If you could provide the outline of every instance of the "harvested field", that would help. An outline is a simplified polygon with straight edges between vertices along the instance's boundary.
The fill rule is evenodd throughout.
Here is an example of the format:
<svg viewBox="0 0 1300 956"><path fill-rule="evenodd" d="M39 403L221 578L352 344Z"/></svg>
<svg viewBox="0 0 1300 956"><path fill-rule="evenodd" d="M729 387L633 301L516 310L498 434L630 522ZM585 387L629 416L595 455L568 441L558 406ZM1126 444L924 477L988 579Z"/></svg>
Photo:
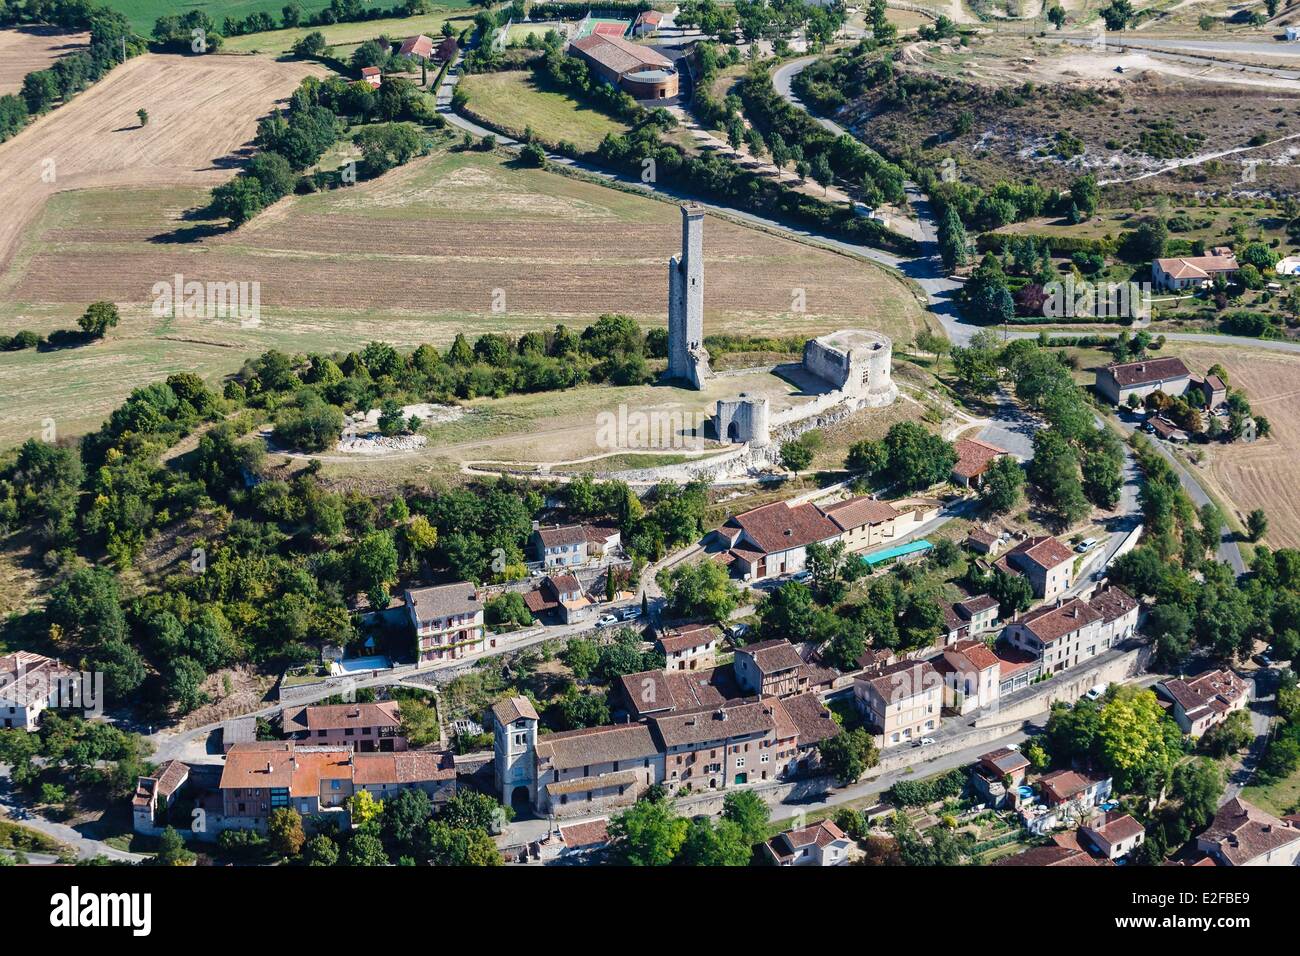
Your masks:
<svg viewBox="0 0 1300 956"><path fill-rule="evenodd" d="M21 233L51 196L62 191L158 184L214 185L228 179L247 154L257 120L290 94L301 78L320 67L299 62L284 63L248 58L194 57L142 55L115 69L103 80L0 146L0 168L10 172L0 183L0 267L7 265ZM150 124L141 128L135 112L142 107L150 112Z"/></svg>
<svg viewBox="0 0 1300 956"><path fill-rule="evenodd" d="M1249 444L1191 446L1195 450L1204 450L1205 461L1196 474L1205 479L1210 491L1235 512L1241 524L1250 510L1263 507L1270 521L1264 543L1274 547L1300 547L1300 497L1294 492L1294 466L1300 459L1300 355L1232 347L1179 347L1177 353L1198 375L1217 361L1227 370L1231 387L1244 389L1255 414L1265 416L1272 427L1271 437Z"/></svg>
<svg viewBox="0 0 1300 956"><path fill-rule="evenodd" d="M421 33L438 38L444 22L450 20L457 33L471 25L472 18L467 10L467 0L444 0L427 13L415 17L378 19L318 26L304 26L224 38L221 49L222 53L288 54L297 40L310 33L320 31L329 45L338 48L353 45L382 36L402 38Z"/></svg>
<svg viewBox="0 0 1300 956"><path fill-rule="evenodd" d="M446 346L457 333L512 332L588 323L605 312L624 312L648 325L665 323L667 260L679 243L680 217L675 206L553 173L518 168L494 154L443 151L345 191L288 198L235 233L184 220L185 210L203 201L200 189L91 190L54 197L0 285L9 292L0 305L0 330L68 328L89 302L103 297L119 303L124 321L105 341L74 350L8 353L0 358L0 443L37 432L41 418L56 414L64 434L91 428L134 387L184 368L214 379L270 346L290 351L341 350L378 338L409 347L424 341ZM706 227L706 331L809 336L851 325L878 329L907 342L924 317L909 289L890 273L858 261L709 217ZM153 317L151 286L178 273L190 281L259 281L262 325L244 330L237 321ZM806 312L791 311L796 289L806 290Z"/></svg>
<svg viewBox="0 0 1300 956"><path fill-rule="evenodd" d="M73 52L85 49L89 43L89 33L72 33L49 27L25 27L0 30L0 95L17 92L21 89L24 78L28 73L46 68L59 58Z"/></svg>

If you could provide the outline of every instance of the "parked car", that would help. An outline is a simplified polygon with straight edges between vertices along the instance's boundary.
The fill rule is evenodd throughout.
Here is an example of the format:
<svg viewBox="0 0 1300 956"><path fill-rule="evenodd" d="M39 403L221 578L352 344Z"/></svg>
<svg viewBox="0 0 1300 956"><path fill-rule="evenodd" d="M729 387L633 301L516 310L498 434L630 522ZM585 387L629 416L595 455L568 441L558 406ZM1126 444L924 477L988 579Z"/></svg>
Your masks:
<svg viewBox="0 0 1300 956"><path fill-rule="evenodd" d="M619 619L615 616L611 614L607 614L601 616L596 623L596 628L604 628L613 626L619 623Z"/></svg>
<svg viewBox="0 0 1300 956"><path fill-rule="evenodd" d="M729 636L736 639L744 637L750 633L751 629L750 625L745 623L738 623L730 626L727 630Z"/></svg>
<svg viewBox="0 0 1300 956"><path fill-rule="evenodd" d="M1077 553L1084 554L1093 549L1098 544L1098 539L1090 537L1085 539L1076 546L1075 550Z"/></svg>
<svg viewBox="0 0 1300 956"><path fill-rule="evenodd" d="M1252 656L1252 661L1261 667L1269 667L1274 663L1273 659L1266 653L1260 653Z"/></svg>
<svg viewBox="0 0 1300 956"><path fill-rule="evenodd" d="M640 605L630 605L619 610L617 613L621 620L626 621L635 619L641 616L642 611Z"/></svg>
<svg viewBox="0 0 1300 956"><path fill-rule="evenodd" d="M799 572L792 576L793 581L801 583L806 583L812 579L812 572L805 570Z"/></svg>
<svg viewBox="0 0 1300 956"><path fill-rule="evenodd" d="M1095 701L1102 697L1105 693L1106 689L1106 685L1099 684L1093 686L1085 695L1087 699Z"/></svg>
<svg viewBox="0 0 1300 956"><path fill-rule="evenodd" d="M931 745L935 743L935 739L931 737L923 737L915 742L914 747L923 747Z"/></svg>

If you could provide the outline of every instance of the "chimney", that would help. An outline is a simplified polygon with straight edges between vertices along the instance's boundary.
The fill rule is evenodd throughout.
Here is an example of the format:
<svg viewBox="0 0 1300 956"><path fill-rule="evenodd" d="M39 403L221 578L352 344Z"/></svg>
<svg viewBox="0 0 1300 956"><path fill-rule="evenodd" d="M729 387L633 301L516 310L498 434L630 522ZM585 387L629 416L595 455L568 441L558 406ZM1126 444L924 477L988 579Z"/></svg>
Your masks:
<svg viewBox="0 0 1300 956"><path fill-rule="evenodd" d="M728 720L728 716L726 710L721 708L715 713L715 718L721 721L725 721Z"/></svg>
<svg viewBox="0 0 1300 956"><path fill-rule="evenodd" d="M266 773L269 774L272 772L272 764L268 759L266 766Z"/></svg>

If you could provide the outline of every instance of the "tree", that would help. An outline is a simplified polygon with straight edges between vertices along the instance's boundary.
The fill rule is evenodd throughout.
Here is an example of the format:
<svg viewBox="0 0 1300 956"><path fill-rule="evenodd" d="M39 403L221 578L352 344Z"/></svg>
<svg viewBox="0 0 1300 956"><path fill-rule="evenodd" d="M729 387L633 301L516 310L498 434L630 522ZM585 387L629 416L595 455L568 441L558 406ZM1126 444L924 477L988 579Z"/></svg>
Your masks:
<svg viewBox="0 0 1300 956"><path fill-rule="evenodd" d="M238 227L252 218L265 207L266 201L259 182L254 178L241 175L213 189L211 195L211 209L215 217L229 219L232 227Z"/></svg>
<svg viewBox="0 0 1300 956"><path fill-rule="evenodd" d="M96 301L89 306L78 320L78 325L88 335L95 338L102 338L108 329L115 327L119 324L119 313L115 304L107 301Z"/></svg>
<svg viewBox="0 0 1300 956"><path fill-rule="evenodd" d="M302 857L306 865L318 867L335 865L339 858L339 851L338 846L331 838L324 834L319 834L306 841L303 850Z"/></svg>
<svg viewBox="0 0 1300 956"><path fill-rule="evenodd" d="M490 833L500 829L506 812L500 803L491 797L476 791L463 790L445 804L438 818L454 829L470 830L477 829Z"/></svg>
<svg viewBox="0 0 1300 956"><path fill-rule="evenodd" d="M752 846L764 840L770 816L770 810L767 804L752 790L731 791L724 797L722 819L737 824L748 846Z"/></svg>
<svg viewBox="0 0 1300 956"><path fill-rule="evenodd" d="M1182 820L1190 830L1197 831L1205 827L1214 816L1223 788L1223 779L1219 767L1212 761L1205 758L1197 758L1189 762L1180 765L1174 773L1172 787L1172 795L1182 802L1181 814Z"/></svg>
<svg viewBox="0 0 1300 956"><path fill-rule="evenodd" d="M1130 0L1113 0L1110 4L1101 10L1101 14L1108 30L1120 31L1126 27L1134 15L1134 9Z"/></svg>
<svg viewBox="0 0 1300 956"><path fill-rule="evenodd" d="M983 476L980 492L980 500L990 511L1000 514L1008 513L1018 506L1023 498L1023 486L1025 482L1024 470L1012 456L1002 456L990 463Z"/></svg>
<svg viewBox="0 0 1300 956"><path fill-rule="evenodd" d="M366 592L373 608L381 609L387 606L389 599L389 585L397 579L398 567L398 556L391 531L383 530L368 533L355 547L353 554L355 573L362 589Z"/></svg>
<svg viewBox="0 0 1300 956"><path fill-rule="evenodd" d="M814 451L798 440L792 440L781 443L780 452L781 464L789 470L797 473L808 468L811 464L814 456Z"/></svg>
<svg viewBox="0 0 1300 956"><path fill-rule="evenodd" d="M1177 726L1166 714L1152 690L1133 687L1120 687L1101 708L1097 740L1098 754L1107 770L1112 773L1118 790L1155 795L1167 784L1174 761L1182 750L1182 736Z"/></svg>
<svg viewBox="0 0 1300 956"><path fill-rule="evenodd" d="M361 867L386 866L390 863L380 838L365 829L353 832L344 855L344 862L346 866ZM361 795L369 796L369 791L363 791L350 799L354 800Z"/></svg>
<svg viewBox="0 0 1300 956"><path fill-rule="evenodd" d="M665 866L674 862L685 841L688 825L686 820L678 817L668 801L651 801L642 799L625 811L613 817L608 826L615 857L623 864L637 866Z"/></svg>
<svg viewBox="0 0 1300 956"><path fill-rule="evenodd" d="M1257 542L1266 534L1268 527L1268 520L1265 512L1261 509L1254 509L1248 514L1247 521L1247 531L1248 537L1251 542Z"/></svg>
<svg viewBox="0 0 1300 956"><path fill-rule="evenodd" d="M1200 739L1199 748L1212 757L1220 759L1244 749L1255 739L1255 734L1248 711L1243 710L1231 712L1226 719L1210 728Z"/></svg>
<svg viewBox="0 0 1300 956"><path fill-rule="evenodd" d="M920 423L905 421L891 425L884 440L889 462L889 471L903 490L923 489L948 478L957 458L953 445L937 435L931 435Z"/></svg>
<svg viewBox="0 0 1300 956"><path fill-rule="evenodd" d="M196 856L187 849L183 839L175 828L168 826L163 831L159 838L158 848L151 862L156 866L181 866L190 865Z"/></svg>
<svg viewBox="0 0 1300 956"><path fill-rule="evenodd" d="M479 828L466 829L453 827L441 820L431 820L427 827L427 859L434 866L502 866L501 854L488 832Z"/></svg>
<svg viewBox="0 0 1300 956"><path fill-rule="evenodd" d="M702 561L697 563L682 565L671 570L660 582L667 601L666 609L669 615L683 619L702 617L719 624L726 622L740 602L740 592L721 565L711 561Z"/></svg>
<svg viewBox="0 0 1300 956"><path fill-rule="evenodd" d="M302 849L306 839L300 814L291 807L280 807L272 810L268 822L268 836L273 850L281 856L287 858L296 857Z"/></svg>
<svg viewBox="0 0 1300 956"><path fill-rule="evenodd" d="M381 831L383 837L391 847L400 852L409 854L415 852L419 841L424 835L433 812L432 803L427 793L418 789L405 789L386 802L382 816Z"/></svg>
<svg viewBox="0 0 1300 956"><path fill-rule="evenodd" d="M140 127L144 127L148 124L149 118L149 114L147 110L143 108L137 109L137 115Z"/></svg>
<svg viewBox="0 0 1300 956"><path fill-rule="evenodd" d="M691 866L745 866L750 862L752 855L752 845L746 839L740 827L736 823L723 819L714 824L710 818L702 816L689 822L678 861Z"/></svg>
<svg viewBox="0 0 1300 956"><path fill-rule="evenodd" d="M1047 18L1052 23L1056 30L1061 30L1066 21L1066 12L1063 7L1058 4L1055 4L1047 10Z"/></svg>
<svg viewBox="0 0 1300 956"><path fill-rule="evenodd" d="M371 792L367 790L360 790L347 799L346 805L353 827L362 828L373 821L378 822L383 812L384 802L376 800Z"/></svg>
<svg viewBox="0 0 1300 956"><path fill-rule="evenodd" d="M845 786L856 781L870 768L878 762L879 756L874 740L866 730L859 728L851 731L844 731L818 744L818 750L822 761L827 770L834 775L841 786Z"/></svg>

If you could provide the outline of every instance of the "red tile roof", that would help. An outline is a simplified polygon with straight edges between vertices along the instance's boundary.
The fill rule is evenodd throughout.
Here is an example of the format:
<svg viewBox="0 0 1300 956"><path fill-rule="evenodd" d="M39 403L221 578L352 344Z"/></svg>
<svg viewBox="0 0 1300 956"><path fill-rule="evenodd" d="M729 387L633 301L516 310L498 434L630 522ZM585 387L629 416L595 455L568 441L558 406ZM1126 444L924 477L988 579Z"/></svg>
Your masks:
<svg viewBox="0 0 1300 956"><path fill-rule="evenodd" d="M1079 598L1074 598L1058 606L1051 606L1040 608L1025 615L1017 622L1045 644L1051 643L1079 630L1089 624L1101 620L1101 614Z"/></svg>
<svg viewBox="0 0 1300 956"><path fill-rule="evenodd" d="M398 51L398 56L417 56L428 59L433 51L433 39L423 34L404 39Z"/></svg>
<svg viewBox="0 0 1300 956"><path fill-rule="evenodd" d="M954 449L957 454L958 459L952 470L957 475L967 480L978 476L984 472L992 461L1008 452L1000 447L974 439L963 438L954 443Z"/></svg>
<svg viewBox="0 0 1300 956"><path fill-rule="evenodd" d="M814 505L806 503L791 507L785 502L776 502L735 516L729 521L744 530L747 536L766 553L779 552L838 537L841 529L830 520Z"/></svg>
<svg viewBox="0 0 1300 956"><path fill-rule="evenodd" d="M1123 388L1153 384L1183 377L1190 377L1190 371L1181 359L1173 357L1146 359L1134 362L1108 365L1103 369Z"/></svg>

